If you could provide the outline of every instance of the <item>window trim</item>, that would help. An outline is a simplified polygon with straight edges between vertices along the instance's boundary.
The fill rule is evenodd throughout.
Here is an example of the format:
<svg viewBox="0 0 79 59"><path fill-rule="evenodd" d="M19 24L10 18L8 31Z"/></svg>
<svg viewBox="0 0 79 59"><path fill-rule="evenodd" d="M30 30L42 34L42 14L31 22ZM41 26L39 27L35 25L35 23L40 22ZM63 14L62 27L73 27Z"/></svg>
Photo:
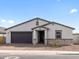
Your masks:
<svg viewBox="0 0 79 59"><path fill-rule="evenodd" d="M62 30L55 30L55 38L58 39L62 39ZM61 32L61 36L60 38L57 38L57 35L60 35L60 34L56 34L57 31L60 31Z"/></svg>

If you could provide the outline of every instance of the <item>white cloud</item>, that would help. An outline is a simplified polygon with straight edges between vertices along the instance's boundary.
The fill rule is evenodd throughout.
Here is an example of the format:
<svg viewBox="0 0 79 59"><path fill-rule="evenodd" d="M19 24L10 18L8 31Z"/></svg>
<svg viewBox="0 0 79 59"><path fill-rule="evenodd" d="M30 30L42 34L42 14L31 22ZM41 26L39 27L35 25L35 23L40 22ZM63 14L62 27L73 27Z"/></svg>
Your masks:
<svg viewBox="0 0 79 59"><path fill-rule="evenodd" d="M78 9L74 8L70 10L70 14L74 14L74 13L78 12Z"/></svg>
<svg viewBox="0 0 79 59"><path fill-rule="evenodd" d="M1 18L0 23L8 23L12 24L16 22L14 20L10 20L2 19Z"/></svg>
<svg viewBox="0 0 79 59"><path fill-rule="evenodd" d="M8 21L10 24L14 24L16 22L14 20L10 20Z"/></svg>
<svg viewBox="0 0 79 59"><path fill-rule="evenodd" d="M4 19L2 19L1 22L6 22L6 20Z"/></svg>
<svg viewBox="0 0 79 59"><path fill-rule="evenodd" d="M13 20L4 19L0 19L0 26L2 27L6 27L7 28L12 26L18 23L17 21Z"/></svg>

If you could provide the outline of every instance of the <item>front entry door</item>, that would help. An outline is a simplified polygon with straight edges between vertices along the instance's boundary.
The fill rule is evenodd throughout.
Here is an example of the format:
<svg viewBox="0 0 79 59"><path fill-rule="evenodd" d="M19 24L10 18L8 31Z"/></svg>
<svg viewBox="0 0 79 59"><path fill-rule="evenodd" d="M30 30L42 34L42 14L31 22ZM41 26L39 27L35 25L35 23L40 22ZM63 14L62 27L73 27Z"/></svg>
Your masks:
<svg viewBox="0 0 79 59"><path fill-rule="evenodd" d="M44 31L38 31L38 44L44 44L44 38L45 34Z"/></svg>

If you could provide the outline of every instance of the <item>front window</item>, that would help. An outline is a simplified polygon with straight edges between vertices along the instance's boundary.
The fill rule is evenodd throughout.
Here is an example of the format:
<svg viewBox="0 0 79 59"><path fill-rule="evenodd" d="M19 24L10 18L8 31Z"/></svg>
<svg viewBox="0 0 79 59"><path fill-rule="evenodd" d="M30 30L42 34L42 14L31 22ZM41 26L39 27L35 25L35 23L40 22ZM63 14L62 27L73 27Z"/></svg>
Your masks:
<svg viewBox="0 0 79 59"><path fill-rule="evenodd" d="M62 30L56 30L55 32L56 36L55 34L56 38L57 39L61 39L62 37Z"/></svg>

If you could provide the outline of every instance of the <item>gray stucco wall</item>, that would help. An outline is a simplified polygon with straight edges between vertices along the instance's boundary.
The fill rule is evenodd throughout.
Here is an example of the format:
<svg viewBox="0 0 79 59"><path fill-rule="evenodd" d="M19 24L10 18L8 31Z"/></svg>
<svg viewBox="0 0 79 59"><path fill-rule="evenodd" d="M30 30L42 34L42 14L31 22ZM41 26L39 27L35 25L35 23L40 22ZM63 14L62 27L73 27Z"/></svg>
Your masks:
<svg viewBox="0 0 79 59"><path fill-rule="evenodd" d="M54 39L50 40L52 39L48 39L48 45L61 45L59 46L69 45L73 44L73 40L71 39L57 39L59 40Z"/></svg>

